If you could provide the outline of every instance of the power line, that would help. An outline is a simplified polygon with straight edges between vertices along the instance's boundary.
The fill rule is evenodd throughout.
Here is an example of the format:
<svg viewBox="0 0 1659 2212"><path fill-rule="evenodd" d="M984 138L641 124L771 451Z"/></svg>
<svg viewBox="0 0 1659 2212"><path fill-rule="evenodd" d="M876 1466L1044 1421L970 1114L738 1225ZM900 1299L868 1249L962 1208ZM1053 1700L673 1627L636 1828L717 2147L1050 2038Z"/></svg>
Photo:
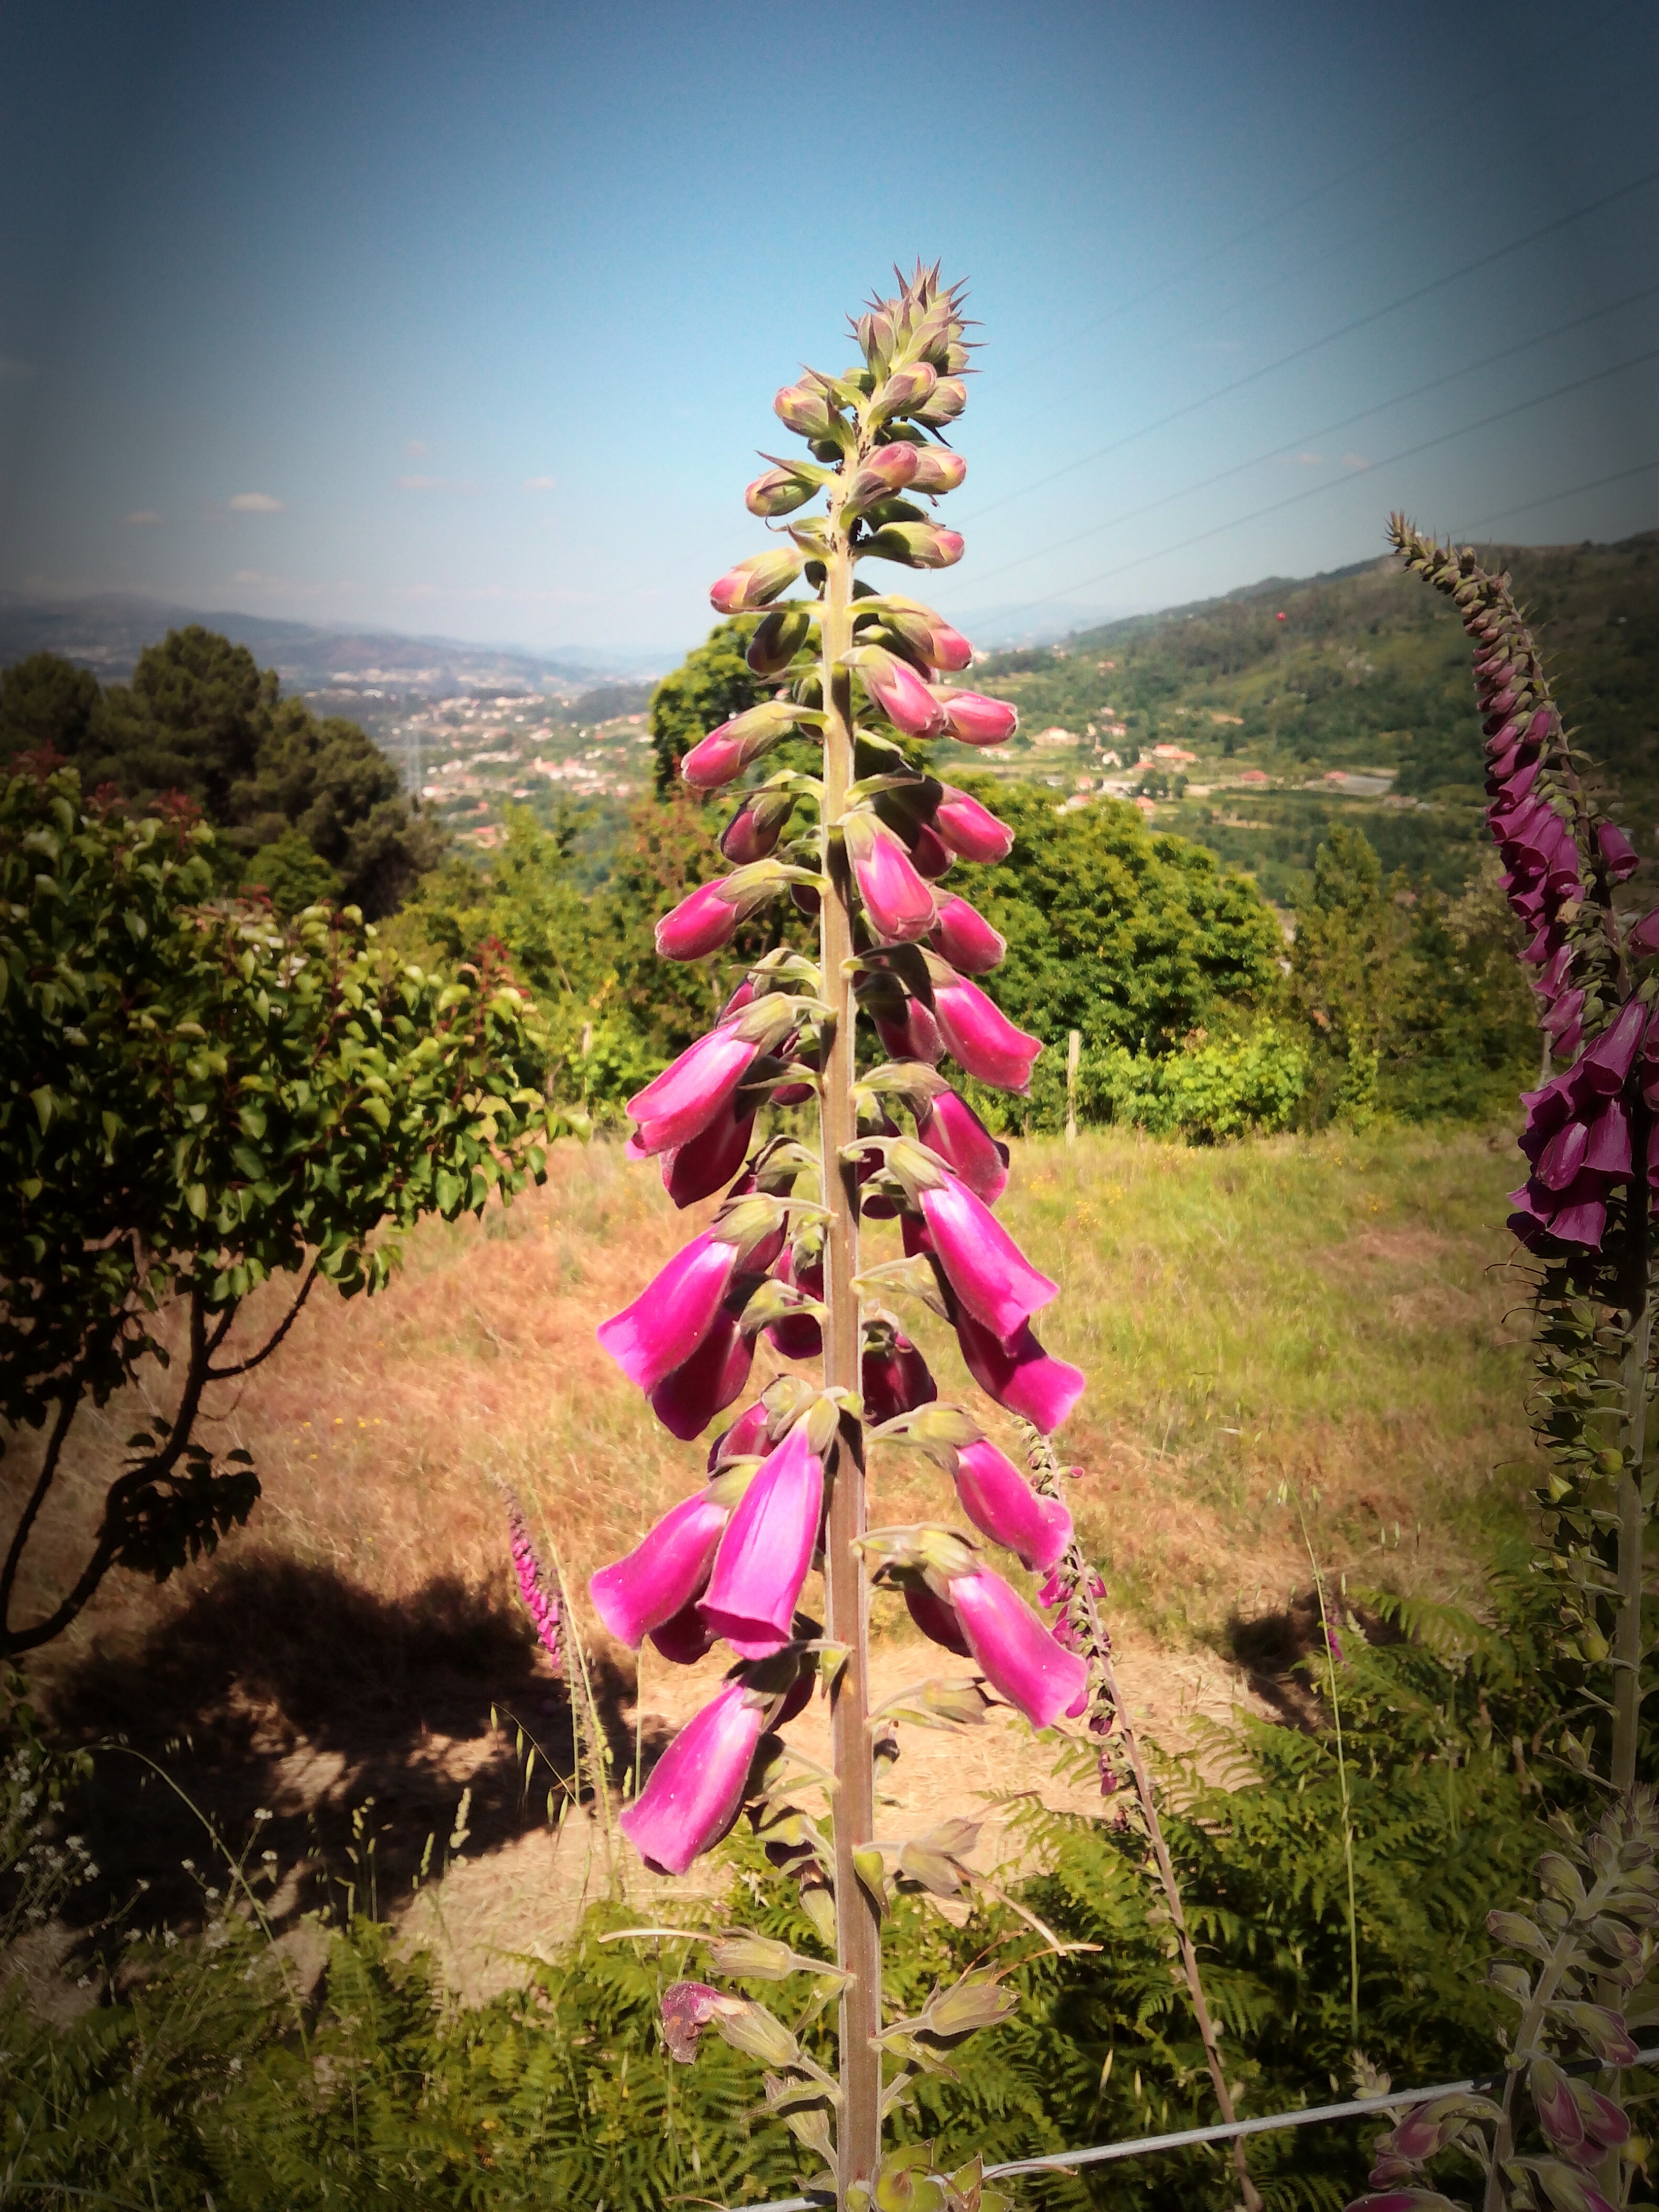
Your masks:
<svg viewBox="0 0 1659 2212"><path fill-rule="evenodd" d="M1357 483L1378 470L1417 455L1658 357L1659 347L1494 412L1471 422L1382 458L1360 473L1315 486L1190 536L1176 543L1115 567L1012 610L1013 614L1025 613L1192 546L1304 501Z"/></svg>
<svg viewBox="0 0 1659 2212"><path fill-rule="evenodd" d="M1018 558L976 580L982 586L1018 568L1236 477L1297 447L1334 434L1551 340L1659 293L1657 283L1546 331L1531 332L1511 345L1334 422L1322 426L1182 488L1091 526L1073 537Z"/></svg>
<svg viewBox="0 0 1659 2212"><path fill-rule="evenodd" d="M963 518L969 526L1015 501L1031 495L1140 439L1291 365L1475 272L1594 214L1659 179L1658 167L1586 204L1410 291L1285 354L1224 386L1187 403L1159 418L1068 463L1048 476L1019 489Z"/></svg>
<svg viewBox="0 0 1659 2212"><path fill-rule="evenodd" d="M1527 513L1590 490L1607 487L1659 469L1659 458L1607 476L1565 489L1480 520L1475 523L1463 526L1451 534L1459 538L1470 538L1474 532L1498 520L1506 520L1515 515Z"/></svg>
<svg viewBox="0 0 1659 2212"><path fill-rule="evenodd" d="M1629 0L1613 9L1587 33L1575 31L1535 53L1510 74L1486 87L1473 99L1455 102L1402 137L1395 136L1376 153L1231 235L1139 293L1006 372L998 372L1005 382L1014 380L1191 276L1342 185L1398 156L1404 149L1434 132L1452 118L1496 96L1522 78L1532 76L1540 64L1568 46L1580 43L1628 11Z"/></svg>

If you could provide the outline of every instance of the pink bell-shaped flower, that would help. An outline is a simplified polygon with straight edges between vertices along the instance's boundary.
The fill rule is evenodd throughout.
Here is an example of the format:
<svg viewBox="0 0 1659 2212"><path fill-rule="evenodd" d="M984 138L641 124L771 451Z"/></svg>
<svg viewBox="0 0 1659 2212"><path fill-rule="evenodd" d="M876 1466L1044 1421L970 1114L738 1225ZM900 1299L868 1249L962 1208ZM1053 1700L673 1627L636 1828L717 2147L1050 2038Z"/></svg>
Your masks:
<svg viewBox="0 0 1659 2212"><path fill-rule="evenodd" d="M695 1598L669 1620L649 1632L650 1641L663 1657L674 1665L696 1665L713 1649L718 1638L704 1621Z"/></svg>
<svg viewBox="0 0 1659 2212"><path fill-rule="evenodd" d="M939 733L945 727L945 711L922 677L907 663L879 646L856 647L845 656L847 665L856 669L872 701L896 728L910 736L929 736Z"/></svg>
<svg viewBox="0 0 1659 2212"><path fill-rule="evenodd" d="M722 885L716 881L699 886L655 925L655 949L659 957L681 961L696 960L730 944L740 920L738 905L721 896Z"/></svg>
<svg viewBox="0 0 1659 2212"><path fill-rule="evenodd" d="M730 1427L715 1438L708 1455L707 1469L712 1475L717 1468L732 1460L765 1453L770 1415L764 1401L760 1399L744 1411Z"/></svg>
<svg viewBox="0 0 1659 2212"><path fill-rule="evenodd" d="M954 1091L944 1091L917 1109L916 1133L921 1142L954 1170L969 1188L987 1205L994 1205L1006 1189L1009 1147L993 1137L972 1107Z"/></svg>
<svg viewBox="0 0 1659 2212"><path fill-rule="evenodd" d="M589 1594L605 1627L622 1643L636 1650L646 1634L671 1620L697 1596L704 1588L718 1541L728 1521L728 1510L700 1492L681 1501L653 1525L638 1546L623 1559L597 1571L589 1580Z"/></svg>
<svg viewBox="0 0 1659 2212"><path fill-rule="evenodd" d="M935 897L929 884L916 871L902 845L873 815L857 811L848 817L843 827L847 850L869 925L874 936L881 942L912 942L926 935L933 926L936 914Z"/></svg>
<svg viewBox="0 0 1659 2212"><path fill-rule="evenodd" d="M933 816L933 826L939 837L958 857L973 863L994 864L1006 858L1013 843L1013 832L975 798L946 784Z"/></svg>
<svg viewBox="0 0 1659 2212"><path fill-rule="evenodd" d="M642 1792L622 1813L619 1825L647 1866L656 1872L678 1875L725 1834L737 1817L755 1753L769 1724L767 1705L750 1703L742 1681L730 1682L678 1733L659 1759Z"/></svg>
<svg viewBox="0 0 1659 2212"><path fill-rule="evenodd" d="M959 741L975 745L987 746L1004 743L1018 727L1018 714L1012 705L969 690L941 686L934 695L942 706L950 736Z"/></svg>
<svg viewBox="0 0 1659 2212"><path fill-rule="evenodd" d="M1028 1090L1032 1066L1043 1048L1040 1040L1020 1031L979 988L939 963L951 980L934 981L934 1018L947 1049L968 1073L993 1086L1021 1094Z"/></svg>
<svg viewBox="0 0 1659 2212"><path fill-rule="evenodd" d="M734 1510L719 1547L702 1610L706 1620L742 1658L768 1657L790 1640L796 1603L817 1545L823 1502L823 1465L810 1443L805 1423L799 1423L764 1461Z"/></svg>
<svg viewBox="0 0 1659 2212"><path fill-rule="evenodd" d="M966 900L951 894L938 901L936 926L931 940L941 956L959 971L975 975L988 972L1000 964L1006 953L1006 942Z"/></svg>
<svg viewBox="0 0 1659 2212"><path fill-rule="evenodd" d="M1071 1540L1073 1526L1071 1513L1060 1501L1040 1497L1017 1468L992 1442L983 1438L958 1450L956 1483L958 1498L969 1520L987 1536L1016 1553L1028 1569L1046 1572L1061 1557Z"/></svg>
<svg viewBox="0 0 1659 2212"><path fill-rule="evenodd" d="M866 1422L878 1425L937 1400L937 1386L920 1351L905 1337L895 1330L890 1339L866 1346L861 1356L861 1387Z"/></svg>
<svg viewBox="0 0 1659 2212"><path fill-rule="evenodd" d="M935 1187L921 1189L920 1203L933 1249L963 1308L1000 1340L1006 1340L1057 1294L1058 1285L1032 1267L990 1210L960 1180L950 1176Z"/></svg>
<svg viewBox="0 0 1659 2212"><path fill-rule="evenodd" d="M1086 1662L1059 1644L1046 1626L1005 1580L987 1570L951 1579L951 1601L973 1656L994 1689L1038 1728L1052 1726L1062 1715L1081 1712L1089 1691Z"/></svg>
<svg viewBox="0 0 1659 2212"><path fill-rule="evenodd" d="M921 999L907 999L902 1018L895 1018L877 1014L874 1018L876 1028L888 1057L896 1060L911 1060L934 1066L944 1053L945 1044L932 1012Z"/></svg>
<svg viewBox="0 0 1659 2212"><path fill-rule="evenodd" d="M669 1432L683 1441L690 1441L702 1433L711 1420L733 1401L747 1385L753 1358L753 1340L743 1335L732 1315L723 1310L715 1315L711 1328L684 1362L664 1377L648 1393L653 1412Z"/></svg>
<svg viewBox="0 0 1659 2212"><path fill-rule="evenodd" d="M965 1660L975 1656L953 1606L923 1584L906 1584L903 1592L906 1606L917 1626L932 1641Z"/></svg>
<svg viewBox="0 0 1659 2212"><path fill-rule="evenodd" d="M1082 1370L1047 1353L1027 1323L1003 1341L963 1310L955 1317L959 1346L966 1365L981 1389L998 1404L1025 1419L1046 1436L1060 1428L1073 1411L1086 1384Z"/></svg>
<svg viewBox="0 0 1659 2212"><path fill-rule="evenodd" d="M755 1115L752 1108L739 1114L730 1101L720 1112L698 1135L660 1155L663 1183L676 1206L681 1208L710 1196L729 1185L744 1164L753 1132Z"/></svg>
<svg viewBox="0 0 1659 2212"><path fill-rule="evenodd" d="M627 1103L627 1112L638 1126L637 1143L642 1154L653 1155L685 1143L709 1127L728 1108L738 1086L763 1048L743 1034L738 1024L722 1024L696 1041Z"/></svg>
<svg viewBox="0 0 1659 2212"><path fill-rule="evenodd" d="M678 1252L632 1304L598 1328L599 1342L636 1386L648 1393L684 1364L713 1330L732 1283L738 1260L737 1247L705 1231Z"/></svg>

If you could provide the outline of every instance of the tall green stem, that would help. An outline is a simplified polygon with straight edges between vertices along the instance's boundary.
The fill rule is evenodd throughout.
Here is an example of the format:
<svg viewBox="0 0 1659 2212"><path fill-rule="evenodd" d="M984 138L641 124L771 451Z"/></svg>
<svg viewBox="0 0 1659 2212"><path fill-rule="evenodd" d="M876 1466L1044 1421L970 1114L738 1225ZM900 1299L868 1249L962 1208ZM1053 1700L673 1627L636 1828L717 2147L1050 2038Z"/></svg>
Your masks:
<svg viewBox="0 0 1659 2212"><path fill-rule="evenodd" d="M1346 1888L1346 1902L1350 1959L1350 2006L1352 2041L1357 2049L1359 2039L1359 1991L1354 1849L1350 1791L1335 1660L1322 1576L1312 1544L1299 1494L1296 1500L1298 1520L1314 1578L1328 1659L1328 1673L1338 1770Z"/></svg>
<svg viewBox="0 0 1659 2212"><path fill-rule="evenodd" d="M881 2029L879 1923L874 1903L859 1879L854 1856L873 1837L873 1769L867 1723L867 1590L858 1540L866 1527L861 1424L843 1413L832 1468L825 1552L830 1637L848 1652L831 1699L837 1964L849 1975L840 2004L839 2190L843 2205L854 2184L872 2184L879 2156L880 2054L875 2040ZM850 673L838 664L852 642L851 599L854 567L839 515L839 490L830 494L834 540L821 616L823 707L823 817L828 853L820 929L823 998L836 1015L822 1066L821 1113L824 1203L830 1214L824 1251L823 1384L857 1394L861 1382L856 1169L844 1154L855 1138L856 1005L853 975L853 892L844 853L830 830L843 812L854 769Z"/></svg>

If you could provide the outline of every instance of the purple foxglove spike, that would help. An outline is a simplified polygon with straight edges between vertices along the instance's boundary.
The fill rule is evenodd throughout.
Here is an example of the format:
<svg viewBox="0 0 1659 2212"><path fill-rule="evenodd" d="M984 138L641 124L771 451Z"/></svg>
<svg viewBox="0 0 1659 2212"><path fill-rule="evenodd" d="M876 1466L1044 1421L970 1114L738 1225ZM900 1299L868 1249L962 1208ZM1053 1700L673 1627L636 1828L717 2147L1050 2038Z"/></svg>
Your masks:
<svg viewBox="0 0 1659 2212"><path fill-rule="evenodd" d="M861 1358L861 1384L866 1422L878 1425L937 1400L937 1386L920 1352L905 1336L896 1332L890 1346L866 1348Z"/></svg>
<svg viewBox="0 0 1659 2212"><path fill-rule="evenodd" d="M744 560L719 579L710 589L710 601L718 612L725 616L763 608L796 582L805 564L805 554L798 548L780 546Z"/></svg>
<svg viewBox="0 0 1659 2212"><path fill-rule="evenodd" d="M753 1358L753 1340L743 1336L734 1319L723 1310L717 1314L708 1333L684 1363L663 1377L649 1394L653 1412L671 1434L687 1443L700 1435L712 1419L738 1397L747 1385Z"/></svg>
<svg viewBox="0 0 1659 2212"><path fill-rule="evenodd" d="M1058 1285L1031 1266L991 1211L961 1181L951 1176L936 1188L922 1189L919 1199L933 1249L963 1310L1005 1341L1057 1294Z"/></svg>
<svg viewBox="0 0 1659 2212"><path fill-rule="evenodd" d="M1606 1204L1600 1194L1570 1194L1571 1202L1559 1207L1548 1220L1549 1233L1562 1242L1578 1243L1599 1250L1606 1231Z"/></svg>
<svg viewBox="0 0 1659 2212"><path fill-rule="evenodd" d="M1571 968L1573 951L1571 945L1564 943L1556 948L1535 981L1534 988L1542 995L1551 1000L1556 998L1565 986Z"/></svg>
<svg viewBox="0 0 1659 2212"><path fill-rule="evenodd" d="M743 1036L736 1028L723 1023L683 1052L665 1071L627 1103L626 1112L638 1126L638 1139L643 1151L652 1154L684 1144L701 1133L730 1109L736 1089L763 1048Z"/></svg>
<svg viewBox="0 0 1659 2212"><path fill-rule="evenodd" d="M1540 1025L1547 1034L1555 1041L1558 1054L1565 1054L1566 1048L1559 1041L1563 1032L1577 1024L1585 1000L1585 992L1582 988L1563 993Z"/></svg>
<svg viewBox="0 0 1659 2212"><path fill-rule="evenodd" d="M915 1623L930 1640L965 1660L975 1656L953 1606L926 1588L906 1585L903 1593L906 1605Z"/></svg>
<svg viewBox="0 0 1659 2212"><path fill-rule="evenodd" d="M620 1643L636 1650L647 1632L671 1620L702 1591L720 1537L727 1523L728 1510L700 1492L681 1501L659 1520L633 1551L590 1577L589 1593L602 1622Z"/></svg>
<svg viewBox="0 0 1659 2212"><path fill-rule="evenodd" d="M659 1759L642 1792L622 1812L619 1826L653 1872L678 1875L724 1835L738 1816L755 1753L769 1723L766 1707L747 1705L744 1684L731 1682L681 1730Z"/></svg>
<svg viewBox="0 0 1659 2212"><path fill-rule="evenodd" d="M994 1205L1003 1194L1008 1180L1009 1147L993 1137L974 1109L955 1092L945 1091L917 1109L916 1133L921 1142L951 1167L972 1192L988 1206Z"/></svg>
<svg viewBox="0 0 1659 2212"><path fill-rule="evenodd" d="M958 976L934 987L934 1018L947 1049L968 1073L994 1087L1021 1094L1028 1091L1032 1066L1042 1048L1041 1041L1019 1030L977 987Z"/></svg>
<svg viewBox="0 0 1659 2212"><path fill-rule="evenodd" d="M1628 950L1633 957L1646 957L1659 951L1659 908L1655 908L1632 925L1627 942Z"/></svg>
<svg viewBox="0 0 1659 2212"><path fill-rule="evenodd" d="M1632 1160L1628 1112L1621 1098L1615 1095L1608 1099L1602 1110L1589 1125L1583 1164L1585 1171L1620 1179L1631 1173Z"/></svg>
<svg viewBox="0 0 1659 2212"><path fill-rule="evenodd" d="M695 1598L676 1615L649 1632L650 1641L661 1656L672 1664L690 1666L698 1663L719 1641L702 1618Z"/></svg>
<svg viewBox="0 0 1659 2212"><path fill-rule="evenodd" d="M1000 965L1006 954L1006 942L966 900L954 895L938 901L935 929L931 940L939 954L960 972L975 975L988 972Z"/></svg>
<svg viewBox="0 0 1659 2212"><path fill-rule="evenodd" d="M872 701L896 728L911 736L931 736L939 734L945 727L944 710L921 676L908 664L880 647L855 647L847 659L856 669Z"/></svg>
<svg viewBox="0 0 1659 2212"><path fill-rule="evenodd" d="M855 812L844 823L846 847L866 918L874 936L881 942L913 942L926 935L934 924L937 905L931 888L915 869L900 842L872 815Z"/></svg>
<svg viewBox="0 0 1659 2212"><path fill-rule="evenodd" d="M511 1556L520 1594L538 1638L550 1656L555 1674L562 1675L563 1668L560 1638L561 1613L556 1594L548 1587L544 1571L515 1501L511 1504L508 1516Z"/></svg>
<svg viewBox="0 0 1659 2212"><path fill-rule="evenodd" d="M805 1423L799 1423L765 1459L735 1510L721 1540L702 1607L706 1622L744 1659L769 1656L789 1641L796 1604L817 1545L823 1502L822 1462L811 1449Z"/></svg>
<svg viewBox="0 0 1659 2212"><path fill-rule="evenodd" d="M942 703L950 736L960 742L980 747L1005 743L1018 726L1018 709L1006 702L970 691L947 686L939 688L936 696Z"/></svg>
<svg viewBox="0 0 1659 2212"><path fill-rule="evenodd" d="M958 1498L970 1522L991 1540L1016 1553L1028 1570L1045 1571L1054 1566L1071 1540L1073 1523L1069 1510L1059 1501L1039 1497L1015 1465L988 1438L958 1449L956 1484Z"/></svg>
<svg viewBox="0 0 1659 2212"><path fill-rule="evenodd" d="M684 962L698 959L730 944L740 919L738 904L722 896L720 883L709 883L698 887L655 925L655 949L659 957Z"/></svg>
<svg viewBox="0 0 1659 2212"><path fill-rule="evenodd" d="M887 1056L893 1060L916 1060L930 1066L936 1065L946 1048L932 1012L918 999L907 1000L903 1019L896 1021L878 1015L874 1023Z"/></svg>
<svg viewBox="0 0 1659 2212"><path fill-rule="evenodd" d="M1001 1577L986 1570L951 1579L951 1600L975 1659L994 1689L1039 1729L1051 1726L1063 1715L1081 1711L1088 1693L1088 1668L1084 1660L1062 1649L1040 1619Z"/></svg>
<svg viewBox="0 0 1659 2212"><path fill-rule="evenodd" d="M1601 854L1610 878L1615 883L1624 882L1640 866L1639 856L1624 832L1613 824L1604 822L1598 826L1597 836Z"/></svg>
<svg viewBox="0 0 1659 2212"><path fill-rule="evenodd" d="M909 849L911 860L918 873L929 882L936 882L945 875L954 865L956 856L931 827L924 824L917 832Z"/></svg>
<svg viewBox="0 0 1659 2212"><path fill-rule="evenodd" d="M995 1402L1028 1420L1046 1436L1059 1429L1072 1413L1085 1386L1085 1378L1079 1369L1048 1354L1027 1324L1004 1342L963 1311L957 1316L956 1326L963 1360L976 1382Z"/></svg>
<svg viewBox="0 0 1659 2212"><path fill-rule="evenodd" d="M1535 758L1529 762L1514 769L1499 781L1498 786L1506 806L1513 806L1526 798L1535 782L1541 766L1540 759Z"/></svg>
<svg viewBox="0 0 1659 2212"><path fill-rule="evenodd" d="M725 1189L744 1165L753 1133L755 1115L752 1110L739 1115L731 1104L697 1136L661 1155L662 1181L674 1205L681 1209Z"/></svg>
<svg viewBox="0 0 1659 2212"><path fill-rule="evenodd" d="M732 1283L738 1256L735 1248L707 1231L693 1239L669 1261L635 1300L621 1313L601 1324L597 1333L599 1343L635 1385L648 1393L690 1359L714 1328Z"/></svg>
<svg viewBox="0 0 1659 2212"><path fill-rule="evenodd" d="M1622 1088L1632 1066L1648 1023L1649 1009L1634 999L1625 1006L1615 1020L1585 1053L1577 1072L1581 1088L1609 1094Z"/></svg>
<svg viewBox="0 0 1659 2212"><path fill-rule="evenodd" d="M968 861L985 864L994 863L1006 858L1013 842L1013 832L971 795L945 785L933 822L941 840L959 857Z"/></svg>

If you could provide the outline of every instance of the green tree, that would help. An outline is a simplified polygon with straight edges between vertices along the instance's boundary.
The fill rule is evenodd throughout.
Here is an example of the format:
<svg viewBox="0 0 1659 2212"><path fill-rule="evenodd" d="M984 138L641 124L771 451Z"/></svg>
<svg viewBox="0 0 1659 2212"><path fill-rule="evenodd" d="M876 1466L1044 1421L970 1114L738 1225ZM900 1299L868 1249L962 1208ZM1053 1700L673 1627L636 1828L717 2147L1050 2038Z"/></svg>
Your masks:
<svg viewBox="0 0 1659 2212"><path fill-rule="evenodd" d="M656 760L656 788L662 796L677 788L678 761L709 731L752 705L763 695L744 657L746 644L757 624L751 618L724 622L714 628L703 645L692 650L680 665L660 681L650 702L648 724Z"/></svg>
<svg viewBox="0 0 1659 2212"><path fill-rule="evenodd" d="M1409 919L1400 879L1385 885L1377 854L1362 831L1339 823L1317 851L1311 886L1296 904L1296 933L1291 953L1291 994L1317 1040L1317 1071L1310 1097L1316 1120L1335 1112L1360 1124L1376 1110L1379 1067L1408 985Z"/></svg>
<svg viewBox="0 0 1659 2212"><path fill-rule="evenodd" d="M337 890L374 918L392 912L441 849L438 829L403 794L397 770L359 726L340 717L318 719L300 698L283 698L276 672L260 670L246 648L193 624L141 653L131 683L100 691L92 677L50 654L37 654L0 674L0 757L49 744L79 769L87 790L108 783L130 799L148 802L169 791L187 795L223 833L215 852L227 883L264 885L280 912L299 911L330 879L303 866L288 840L299 836L334 878Z"/></svg>
<svg viewBox="0 0 1659 2212"><path fill-rule="evenodd" d="M1273 915L1248 878L1225 872L1207 851L1177 836L1150 835L1136 808L1111 801L1061 812L1046 788L996 787L969 776L957 780L992 804L1015 834L1009 856L995 867L973 871L972 899L1009 943L1006 963L987 979L987 988L1013 1020L1054 1046L1077 1028L1089 1049L1120 1046L1155 1054L1174 1049L1187 1034L1272 1004L1279 991L1284 944Z"/></svg>
<svg viewBox="0 0 1659 2212"><path fill-rule="evenodd" d="M398 1256L393 1233L433 1211L450 1218L541 1177L552 1121L544 1098L548 1042L522 994L483 968L446 984L391 957L355 911L309 910L285 927L264 905L216 899L215 836L205 825L88 804L75 771L22 768L0 793L0 1150L11 1200L0 1236L0 1420L46 1432L0 1572L0 1655L30 1650L60 1632L115 1565L164 1577L246 1517L258 1489L245 1453L218 1462L193 1434L207 1393L270 1357L319 1278L346 1295L383 1287ZM21 1564L81 1409L106 1402L148 1358L167 1358L156 1316L179 1309L186 1346L172 1409L132 1438L84 1570L56 1604L22 1626L11 1620ZM228 1346L239 1309L258 1285L284 1273L301 1279L287 1313L261 1345Z"/></svg>

